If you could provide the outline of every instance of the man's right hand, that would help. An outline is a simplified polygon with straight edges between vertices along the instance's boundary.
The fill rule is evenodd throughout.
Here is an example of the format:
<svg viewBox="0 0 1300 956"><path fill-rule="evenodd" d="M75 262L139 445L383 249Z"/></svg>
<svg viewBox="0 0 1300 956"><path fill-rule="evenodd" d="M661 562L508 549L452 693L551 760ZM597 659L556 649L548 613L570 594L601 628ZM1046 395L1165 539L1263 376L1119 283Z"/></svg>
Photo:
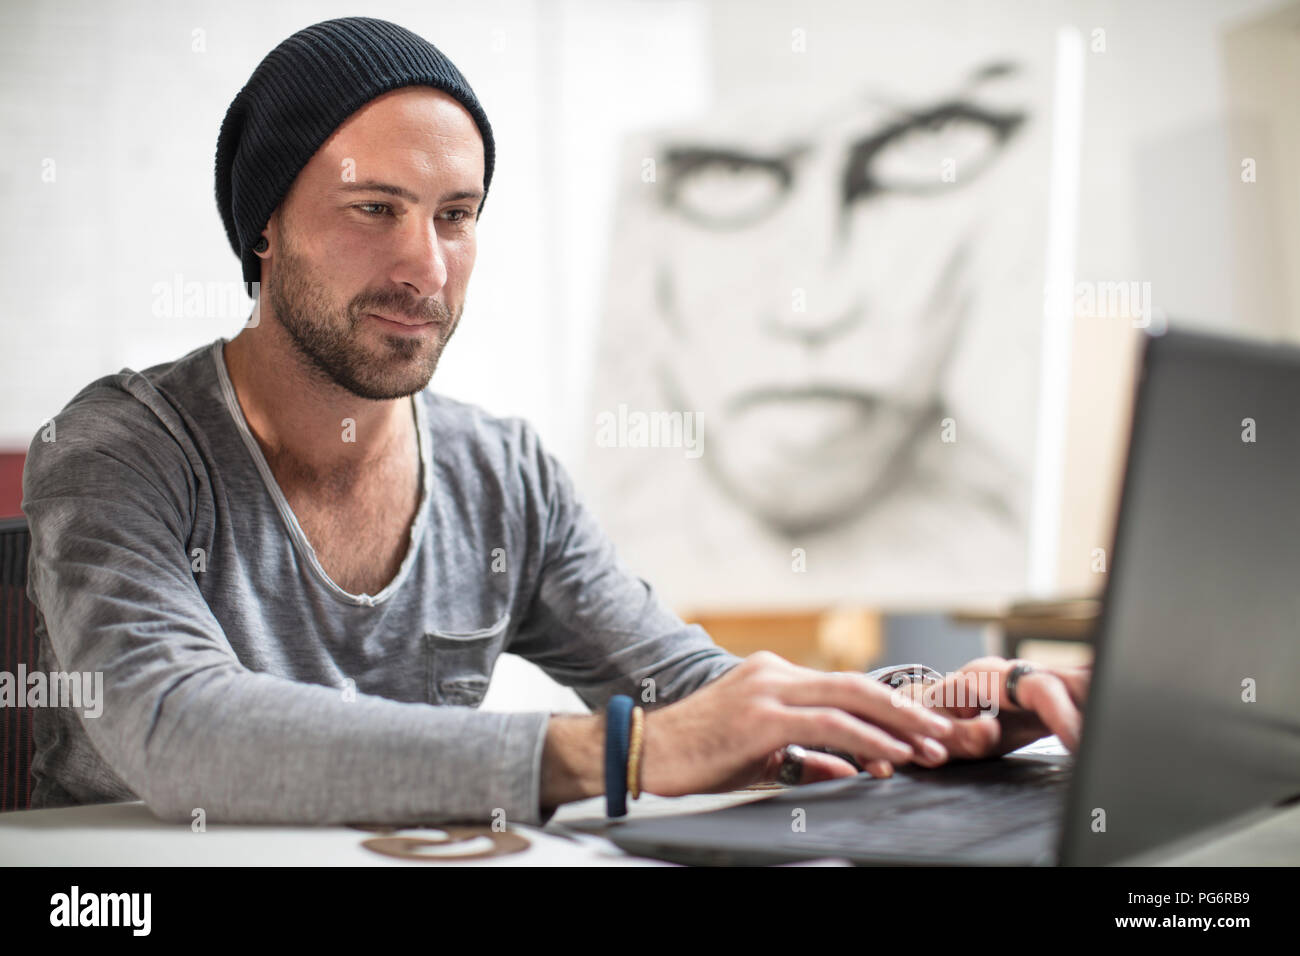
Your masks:
<svg viewBox="0 0 1300 956"><path fill-rule="evenodd" d="M856 672L825 672L796 665L771 652L760 651L686 698L646 713L641 771L642 790L662 796L728 791L776 779L786 745L823 746L853 755L869 774L889 777L893 765L913 761L925 766L940 766L949 756L941 741L953 732L952 722L915 702L909 695ZM812 751L805 757L802 783L855 775L858 771L846 761L829 754Z"/></svg>

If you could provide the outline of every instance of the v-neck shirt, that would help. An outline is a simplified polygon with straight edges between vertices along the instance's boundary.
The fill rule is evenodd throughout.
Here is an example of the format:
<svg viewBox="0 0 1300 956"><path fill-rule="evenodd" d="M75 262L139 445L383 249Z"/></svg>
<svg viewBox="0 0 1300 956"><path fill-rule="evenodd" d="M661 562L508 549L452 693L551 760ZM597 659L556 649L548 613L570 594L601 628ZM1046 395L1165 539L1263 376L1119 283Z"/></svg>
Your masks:
<svg viewBox="0 0 1300 956"><path fill-rule="evenodd" d="M142 798L160 818L188 821L197 806L213 821L328 823L494 818L537 824L550 816L539 805L541 761L549 713L480 711L497 656L508 650L532 661L596 710L617 693L661 704L678 700L739 663L696 625L686 625L622 559L583 504L567 472L523 418L498 416L424 388L411 397L419 435L422 493L405 557L394 579L375 595L349 593L326 575L246 423L224 365L224 337L171 362L101 377L78 393L31 442L24 474L24 510L32 531L28 592L36 607L42 670L103 674L103 713L93 718L66 706L35 710L34 807Z"/></svg>

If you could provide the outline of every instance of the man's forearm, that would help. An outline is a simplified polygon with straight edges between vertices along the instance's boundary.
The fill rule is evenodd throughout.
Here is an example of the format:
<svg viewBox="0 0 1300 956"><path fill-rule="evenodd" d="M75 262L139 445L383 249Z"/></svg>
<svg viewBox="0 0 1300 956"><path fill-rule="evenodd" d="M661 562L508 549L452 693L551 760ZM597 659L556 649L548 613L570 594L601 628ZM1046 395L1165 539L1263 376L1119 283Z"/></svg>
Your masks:
<svg viewBox="0 0 1300 956"><path fill-rule="evenodd" d="M602 711L591 715L553 715L549 721L543 751L540 787L540 803L545 812L565 803L604 794L604 755L605 715Z"/></svg>

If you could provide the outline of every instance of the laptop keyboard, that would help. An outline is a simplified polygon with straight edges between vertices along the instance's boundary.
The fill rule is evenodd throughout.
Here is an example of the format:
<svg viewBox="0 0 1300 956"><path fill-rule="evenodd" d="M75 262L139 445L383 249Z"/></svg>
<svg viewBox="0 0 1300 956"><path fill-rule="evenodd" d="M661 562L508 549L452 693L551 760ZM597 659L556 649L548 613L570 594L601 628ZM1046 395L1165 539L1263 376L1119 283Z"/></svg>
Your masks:
<svg viewBox="0 0 1300 956"><path fill-rule="evenodd" d="M1023 775L1015 783L942 784L912 787L892 797L883 792L856 794L850 803L840 798L821 808L814 800L807 808L806 830L783 841L789 845L896 855L902 858L917 856L944 856L1029 828L1052 825L1060 817L1069 771L1047 769Z"/></svg>

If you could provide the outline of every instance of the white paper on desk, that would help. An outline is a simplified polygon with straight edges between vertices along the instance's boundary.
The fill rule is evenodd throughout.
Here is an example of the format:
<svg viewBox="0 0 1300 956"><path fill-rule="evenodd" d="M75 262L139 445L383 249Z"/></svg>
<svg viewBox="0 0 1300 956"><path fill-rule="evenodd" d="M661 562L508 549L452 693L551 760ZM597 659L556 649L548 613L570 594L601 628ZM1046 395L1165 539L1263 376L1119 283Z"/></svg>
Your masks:
<svg viewBox="0 0 1300 956"><path fill-rule="evenodd" d="M1055 734L1035 741L1011 753L1017 754L1068 754L1068 750L1061 743Z"/></svg>
<svg viewBox="0 0 1300 956"><path fill-rule="evenodd" d="M798 861L780 864L775 864L775 866L782 867L805 867L838 866L850 867L855 865L848 860L841 858L820 858L814 860Z"/></svg>

